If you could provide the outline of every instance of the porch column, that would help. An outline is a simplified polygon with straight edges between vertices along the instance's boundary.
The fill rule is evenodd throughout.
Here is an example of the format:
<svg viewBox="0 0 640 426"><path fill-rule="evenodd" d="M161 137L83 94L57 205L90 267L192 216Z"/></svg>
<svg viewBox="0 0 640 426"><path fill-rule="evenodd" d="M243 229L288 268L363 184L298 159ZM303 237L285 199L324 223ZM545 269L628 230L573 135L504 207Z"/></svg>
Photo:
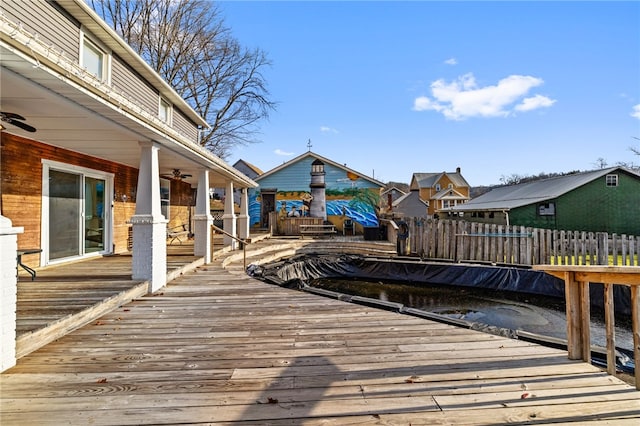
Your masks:
<svg viewBox="0 0 640 426"><path fill-rule="evenodd" d="M133 280L149 280L149 293L155 292L166 284L167 270L166 227L168 222L161 212L158 154L159 147L151 141L140 142L141 155L136 196L136 209L135 214L131 219L133 231L132 276Z"/></svg>
<svg viewBox="0 0 640 426"><path fill-rule="evenodd" d="M237 221L238 227L238 234L239 238L244 239L249 238L250 234L249 212L248 207L248 189L243 187L241 191L240 214Z"/></svg>
<svg viewBox="0 0 640 426"><path fill-rule="evenodd" d="M199 171L196 202L196 210L194 216L194 228L195 233L194 248L194 255L204 257L206 263L211 263L211 246L212 242L211 235L211 226L213 223L213 218L210 213L209 194L209 173L207 169Z"/></svg>
<svg viewBox="0 0 640 426"><path fill-rule="evenodd" d="M224 230L228 233L235 236L237 235L236 228L236 216L234 210L234 186L232 181L228 181L225 190L225 208L223 218ZM237 242L226 234L224 236L223 242L225 246L230 246L233 251L237 248Z"/></svg>
<svg viewBox="0 0 640 426"><path fill-rule="evenodd" d="M0 372L8 369L12 367L16 364L16 352L17 288L17 235L24 232L24 227L12 227L11 220L0 215Z"/></svg>

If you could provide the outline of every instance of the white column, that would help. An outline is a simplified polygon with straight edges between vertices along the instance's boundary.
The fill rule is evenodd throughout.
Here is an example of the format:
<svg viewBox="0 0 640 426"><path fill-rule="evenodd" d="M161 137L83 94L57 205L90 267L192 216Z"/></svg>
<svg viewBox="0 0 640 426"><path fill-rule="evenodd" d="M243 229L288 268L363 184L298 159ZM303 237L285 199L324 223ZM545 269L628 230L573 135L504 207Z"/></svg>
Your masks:
<svg viewBox="0 0 640 426"><path fill-rule="evenodd" d="M237 235L236 230L236 216L234 210L234 186L232 181L228 181L225 190L225 208L223 218L224 230L228 233L235 236ZM230 246L233 251L237 248L237 241L225 234L224 237L223 242L225 246Z"/></svg>
<svg viewBox="0 0 640 426"><path fill-rule="evenodd" d="M166 230L167 222L161 211L158 153L159 148L154 142L140 142L141 154L136 195L136 213L131 219L133 227L132 278L136 280L150 280L149 293L155 292L166 284L167 270Z"/></svg>
<svg viewBox="0 0 640 426"><path fill-rule="evenodd" d="M17 278L17 235L24 232L23 227L12 227L12 221L5 217L0 216L0 372L12 367L16 364L16 344Z"/></svg>
<svg viewBox="0 0 640 426"><path fill-rule="evenodd" d="M249 211L248 202L248 189L243 187L241 191L240 214L238 217L237 223L238 229L238 234L239 238L244 239L248 239L250 235Z"/></svg>
<svg viewBox="0 0 640 426"><path fill-rule="evenodd" d="M196 203L196 210L194 216L194 231L195 235L194 246L194 255L204 257L206 263L211 263L211 226L213 223L213 218L210 213L209 194L209 171L205 169L199 172L198 181Z"/></svg>

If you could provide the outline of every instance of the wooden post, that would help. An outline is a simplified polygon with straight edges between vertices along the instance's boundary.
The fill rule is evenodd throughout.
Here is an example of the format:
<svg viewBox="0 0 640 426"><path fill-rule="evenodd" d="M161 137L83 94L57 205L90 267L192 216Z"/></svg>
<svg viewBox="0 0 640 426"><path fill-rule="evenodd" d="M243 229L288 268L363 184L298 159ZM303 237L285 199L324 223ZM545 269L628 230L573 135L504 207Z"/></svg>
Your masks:
<svg viewBox="0 0 640 426"><path fill-rule="evenodd" d="M590 286L590 282L578 282L580 297L580 328L582 352L582 359L586 362L590 363L591 361L590 328L590 295L589 290Z"/></svg>
<svg viewBox="0 0 640 426"><path fill-rule="evenodd" d="M567 330L567 340L568 358L574 360L581 359L582 355L581 329L580 312L580 292L579 283L575 281L575 276L573 271L567 271L565 274L565 290L566 308Z"/></svg>
<svg viewBox="0 0 640 426"><path fill-rule="evenodd" d="M614 291L614 285L611 283L604 283L604 297L605 319L606 336L607 358L607 372L611 375L615 375L616 369L615 338Z"/></svg>
<svg viewBox="0 0 640 426"><path fill-rule="evenodd" d="M634 352L635 378L636 389L640 390L640 368L637 367L640 366L640 295L639 286L635 285L631 287L631 299L632 321L632 327Z"/></svg>

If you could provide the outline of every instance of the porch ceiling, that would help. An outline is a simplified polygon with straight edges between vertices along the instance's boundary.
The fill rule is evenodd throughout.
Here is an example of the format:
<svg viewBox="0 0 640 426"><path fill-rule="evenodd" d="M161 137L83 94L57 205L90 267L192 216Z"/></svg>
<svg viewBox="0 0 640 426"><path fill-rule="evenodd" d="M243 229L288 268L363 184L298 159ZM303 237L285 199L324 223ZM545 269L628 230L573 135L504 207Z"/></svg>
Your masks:
<svg viewBox="0 0 640 426"><path fill-rule="evenodd" d="M76 87L63 76L56 75L29 61L11 49L0 44L0 61L2 65L0 76L0 107L2 111L17 113L26 118L26 123L38 129L34 134L3 122L4 131L77 152L137 168L139 167L140 153L139 141L153 140L161 144L159 152L159 170L161 175L172 175L173 169L178 169L184 174L193 176L183 179L196 187L199 171L206 167L210 170L211 186L224 186L224 182L229 180L228 172L223 170L219 174L201 154L179 144L131 116L82 89Z"/></svg>

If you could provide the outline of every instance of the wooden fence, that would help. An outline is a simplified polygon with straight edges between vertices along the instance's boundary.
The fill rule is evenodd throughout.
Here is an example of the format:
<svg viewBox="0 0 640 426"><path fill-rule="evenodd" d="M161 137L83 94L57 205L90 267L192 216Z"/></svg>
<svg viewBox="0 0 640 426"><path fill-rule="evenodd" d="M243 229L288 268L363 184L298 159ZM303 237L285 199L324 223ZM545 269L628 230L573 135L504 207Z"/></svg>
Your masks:
<svg viewBox="0 0 640 426"><path fill-rule="evenodd" d="M640 238L633 236L577 231L564 231L480 223L452 220L438 220L415 218L404 221L409 225L408 252L411 255L440 260L485 262L489 263L530 265L543 264L570 265L602 265L639 266Z"/></svg>

